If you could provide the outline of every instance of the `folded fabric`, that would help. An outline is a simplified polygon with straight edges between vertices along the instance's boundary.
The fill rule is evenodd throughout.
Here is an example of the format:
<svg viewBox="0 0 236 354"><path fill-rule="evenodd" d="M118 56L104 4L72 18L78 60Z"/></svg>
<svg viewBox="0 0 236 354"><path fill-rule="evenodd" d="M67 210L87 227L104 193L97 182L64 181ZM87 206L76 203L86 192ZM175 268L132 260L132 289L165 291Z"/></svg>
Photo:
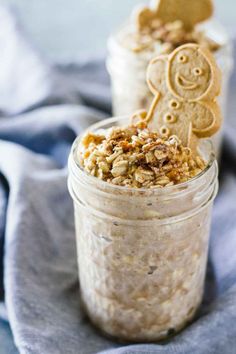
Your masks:
<svg viewBox="0 0 236 354"><path fill-rule="evenodd" d="M152 354L156 353L173 354L193 353L200 354L213 353L236 354L236 255L235 251L236 243L236 144L235 140L236 124L228 123L223 157L220 192L214 207L209 263L204 300L200 314L189 327L164 344L122 346L102 336L91 324L80 308L72 202L67 189L67 157L74 138L87 126L107 116L110 107L109 84L103 63L99 62L77 65L68 65L55 68L47 64L32 48L25 39L19 27L15 28L15 19L9 11L3 8L0 12L0 17L5 19L0 25L5 34L0 39L0 48L11 40L11 47L7 56L12 59L13 70L9 62L4 65L4 76L0 66L0 109L2 113L0 120L0 240L4 241L4 282L5 302L9 322L17 349L21 354L94 354L99 352L113 354ZM236 94L236 79L232 83L231 93ZM21 84L27 81L27 91ZM22 63L28 63L27 71Z"/></svg>

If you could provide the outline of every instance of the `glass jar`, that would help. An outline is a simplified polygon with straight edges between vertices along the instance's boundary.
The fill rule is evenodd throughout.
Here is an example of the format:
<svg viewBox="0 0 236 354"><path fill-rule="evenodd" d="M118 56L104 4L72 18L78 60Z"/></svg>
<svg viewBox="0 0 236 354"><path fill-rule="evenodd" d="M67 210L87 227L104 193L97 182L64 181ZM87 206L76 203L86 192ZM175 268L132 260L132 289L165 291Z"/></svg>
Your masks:
<svg viewBox="0 0 236 354"><path fill-rule="evenodd" d="M118 33L110 37L108 44L109 55L107 61L107 68L111 78L112 94L112 103L114 116L119 116L131 114L140 109L148 109L153 99L153 97L146 83L146 70L150 60L159 55L162 47L157 45L155 52L148 49L138 52L134 52L120 44ZM233 53L232 44L227 34L221 25L214 21L211 21L198 27L206 32L206 36L218 43L221 47L216 53L216 59L222 72L222 89L219 101L222 111L224 117L226 117L227 111L227 101L229 85L229 81L233 66ZM219 156L221 147L223 129L212 138L217 157Z"/></svg>
<svg viewBox="0 0 236 354"><path fill-rule="evenodd" d="M162 339L180 330L192 319L202 300L208 250L212 205L218 189L217 166L210 141L204 141L201 147L202 155L208 163L206 169L196 177L185 183L160 189L134 189L112 185L86 173L78 164L77 152L81 137L74 142L69 159L69 173L68 186L74 202L79 275L82 302L92 322L105 333L121 340L134 341L154 341ZM115 125L127 125L127 117L105 120L89 128L89 132L98 132Z"/></svg>

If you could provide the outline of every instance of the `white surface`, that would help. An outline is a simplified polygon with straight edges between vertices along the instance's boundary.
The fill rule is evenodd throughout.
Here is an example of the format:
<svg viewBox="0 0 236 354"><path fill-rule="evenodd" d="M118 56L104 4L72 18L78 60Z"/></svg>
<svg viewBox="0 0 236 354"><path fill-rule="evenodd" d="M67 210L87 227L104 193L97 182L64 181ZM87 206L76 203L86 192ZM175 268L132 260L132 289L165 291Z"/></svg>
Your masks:
<svg viewBox="0 0 236 354"><path fill-rule="evenodd" d="M139 4L143 0L120 0L116 1L112 0L0 0L0 4L13 4L18 10L20 16L28 32L36 44L46 55L55 60L60 60L74 58L84 56L93 56L105 51L107 35L128 17L134 5ZM236 0L215 0L216 6L216 16L232 33L234 30L234 22L236 22Z"/></svg>

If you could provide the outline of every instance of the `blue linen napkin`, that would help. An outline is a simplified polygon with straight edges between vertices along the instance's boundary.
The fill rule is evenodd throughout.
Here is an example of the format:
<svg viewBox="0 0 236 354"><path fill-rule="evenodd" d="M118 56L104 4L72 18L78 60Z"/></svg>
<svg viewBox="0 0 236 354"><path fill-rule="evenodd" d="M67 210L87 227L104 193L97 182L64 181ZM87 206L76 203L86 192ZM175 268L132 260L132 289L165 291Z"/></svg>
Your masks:
<svg viewBox="0 0 236 354"><path fill-rule="evenodd" d="M0 39L0 48L7 48L0 69L0 250L0 268L3 275L4 285L0 286L7 310L7 315L0 310L0 350L1 354L19 352L23 354L94 354L99 352L113 354L172 354L195 353L236 354L236 216L236 126L233 108L227 125L222 164L221 187L214 209L208 270L204 302L199 316L190 326L170 341L164 344L122 346L103 337L95 330L81 310L79 304L79 284L77 278L76 252L74 232L73 205L67 190L67 172L66 163L71 144L78 133L86 127L108 115L110 108L109 82L103 62L84 63L77 65L52 66L47 63L32 47L26 39L18 23L12 13L4 8L0 8L0 27L4 34ZM6 335L6 319L8 319L17 349L13 349L12 344ZM232 81L231 93L232 99L236 91L236 77Z"/></svg>

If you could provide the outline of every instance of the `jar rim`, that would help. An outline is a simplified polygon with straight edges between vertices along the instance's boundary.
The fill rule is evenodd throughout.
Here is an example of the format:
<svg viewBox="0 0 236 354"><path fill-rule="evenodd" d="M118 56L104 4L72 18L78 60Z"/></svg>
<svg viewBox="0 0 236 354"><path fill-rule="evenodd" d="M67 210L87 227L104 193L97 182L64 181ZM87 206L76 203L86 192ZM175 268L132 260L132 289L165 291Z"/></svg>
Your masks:
<svg viewBox="0 0 236 354"><path fill-rule="evenodd" d="M76 178L76 173L80 172L90 181L92 185L95 184L102 186L106 189L111 189L114 191L119 191L124 193L126 191L130 193L147 193L151 191L152 195L160 195L164 193L172 193L178 188L184 189L193 184L202 177L216 164L217 164L212 142L210 139L205 139L202 143L208 144L210 148L209 160L204 170L194 177L189 180L188 181L170 186L166 186L163 188L152 188L154 189L146 188L137 188L122 186L114 185L106 181L101 180L85 171L82 166L78 162L77 164L75 156L77 149L78 145L86 132L95 131L99 129L108 129L106 126L117 122L124 121L128 124L130 116L123 116L119 117L114 117L105 119L90 126L79 135L75 140L73 144L71 149L71 153L69 159L69 170L72 166Z"/></svg>

